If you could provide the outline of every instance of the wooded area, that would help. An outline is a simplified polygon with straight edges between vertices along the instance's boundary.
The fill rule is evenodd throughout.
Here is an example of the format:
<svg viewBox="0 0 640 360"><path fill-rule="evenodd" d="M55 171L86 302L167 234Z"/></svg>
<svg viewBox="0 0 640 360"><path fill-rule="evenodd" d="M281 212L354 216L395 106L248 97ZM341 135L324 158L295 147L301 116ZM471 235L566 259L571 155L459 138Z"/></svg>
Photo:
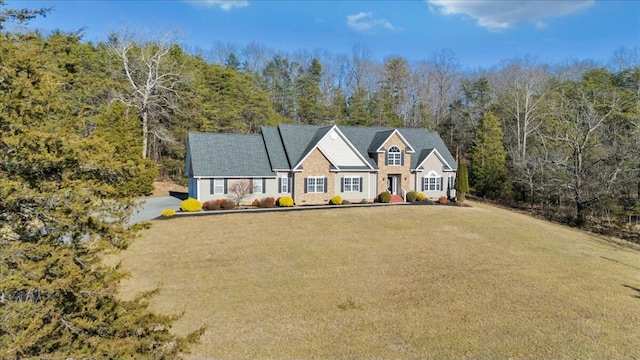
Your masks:
<svg viewBox="0 0 640 360"><path fill-rule="evenodd" d="M631 235L640 214L640 67L637 50L620 49L606 65L587 61L550 65L530 57L505 60L491 69L463 70L451 50L436 51L428 60L411 62L395 55L378 62L365 47L357 44L349 55L318 51L289 54L275 52L261 45L217 44L210 53L189 53L169 37L141 38L122 32L96 44L84 42L81 33L8 32L1 27L7 21L26 21L49 10L11 10L0 2L0 198L0 357L27 357L46 352L66 355L84 353L99 357L119 357L115 348L174 357L190 339L179 339L167 333L171 319L147 313L144 298L127 303L114 297L120 271L102 266L97 255L105 249L123 249L133 235L123 222L131 211L132 198L149 193L158 175L183 182L185 142L188 131L254 133L262 126L284 122L359 126L418 127L439 132L453 153L468 165L471 194L538 211L546 216L598 229L617 229ZM83 316L91 312L91 322Z"/></svg>

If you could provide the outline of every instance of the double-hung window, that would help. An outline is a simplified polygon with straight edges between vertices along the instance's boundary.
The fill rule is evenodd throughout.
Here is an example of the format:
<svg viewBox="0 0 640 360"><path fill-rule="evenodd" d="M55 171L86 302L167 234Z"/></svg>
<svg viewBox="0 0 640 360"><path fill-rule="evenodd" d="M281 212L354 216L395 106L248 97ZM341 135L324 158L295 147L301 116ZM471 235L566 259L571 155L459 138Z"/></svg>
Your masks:
<svg viewBox="0 0 640 360"><path fill-rule="evenodd" d="M360 177L344 177L343 180L343 192L360 192L361 190Z"/></svg>
<svg viewBox="0 0 640 360"><path fill-rule="evenodd" d="M279 178L280 184L280 193L289 193L289 178L285 176Z"/></svg>
<svg viewBox="0 0 640 360"><path fill-rule="evenodd" d="M307 180L307 192L310 193L323 193L324 191L324 186L325 178L323 177L308 177Z"/></svg>
<svg viewBox="0 0 640 360"><path fill-rule="evenodd" d="M259 178L254 178L253 181L252 185L253 193L264 193L263 184L263 179Z"/></svg>
<svg viewBox="0 0 640 360"><path fill-rule="evenodd" d="M388 150L387 157L387 165L390 166L398 166L402 165L402 160L401 158L402 154L400 150L397 146L393 146Z"/></svg>
<svg viewBox="0 0 640 360"><path fill-rule="evenodd" d="M431 172L423 178L423 191L441 191L442 189L441 190L442 177L435 173L435 172Z"/></svg>
<svg viewBox="0 0 640 360"><path fill-rule="evenodd" d="M212 194L224 194L224 179L213 179L212 182Z"/></svg>

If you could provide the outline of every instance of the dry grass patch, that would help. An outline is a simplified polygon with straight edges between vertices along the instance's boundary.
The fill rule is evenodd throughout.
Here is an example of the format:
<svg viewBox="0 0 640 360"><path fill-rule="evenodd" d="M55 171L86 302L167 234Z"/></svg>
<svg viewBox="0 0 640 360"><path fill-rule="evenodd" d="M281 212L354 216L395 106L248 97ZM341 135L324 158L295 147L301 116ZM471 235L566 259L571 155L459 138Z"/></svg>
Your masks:
<svg viewBox="0 0 640 360"><path fill-rule="evenodd" d="M600 238L504 210L474 203L472 208L429 206L399 206L180 218L156 222L123 256L124 267L132 272L132 277L122 285L121 295L128 298L140 291L161 287L161 293L152 300L152 309L171 314L184 312L174 331L183 334L206 323L210 326L191 356L198 358L599 358L627 358L640 355L640 300L636 291L623 285L640 287L640 252L633 245L604 241Z"/></svg>

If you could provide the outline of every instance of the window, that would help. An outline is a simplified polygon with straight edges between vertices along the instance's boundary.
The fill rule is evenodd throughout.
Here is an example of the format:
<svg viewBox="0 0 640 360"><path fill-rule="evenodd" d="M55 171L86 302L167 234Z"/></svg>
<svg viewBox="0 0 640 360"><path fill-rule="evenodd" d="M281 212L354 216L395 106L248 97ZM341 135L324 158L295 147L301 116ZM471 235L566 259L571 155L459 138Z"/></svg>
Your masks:
<svg viewBox="0 0 640 360"><path fill-rule="evenodd" d="M289 178L285 176L279 178L280 182L280 193L289 193Z"/></svg>
<svg viewBox="0 0 640 360"><path fill-rule="evenodd" d="M361 178L359 177L344 177L343 180L343 185L342 192L360 192L361 186Z"/></svg>
<svg viewBox="0 0 640 360"><path fill-rule="evenodd" d="M263 179L258 178L254 178L253 181L252 185L253 193L264 193L263 184Z"/></svg>
<svg viewBox="0 0 640 360"><path fill-rule="evenodd" d="M453 175L449 175L448 178L448 189L454 189L454 185L455 183L454 179L455 179Z"/></svg>
<svg viewBox="0 0 640 360"><path fill-rule="evenodd" d="M225 192L224 179L213 179L212 182L212 189L211 193L214 194L224 194Z"/></svg>
<svg viewBox="0 0 640 360"><path fill-rule="evenodd" d="M390 166L398 166L402 165L402 154L400 150L397 146L393 146L388 150L387 157L387 165Z"/></svg>
<svg viewBox="0 0 640 360"><path fill-rule="evenodd" d="M324 177L308 177L307 180L307 192L310 193L323 193L324 191L325 179Z"/></svg>
<svg viewBox="0 0 640 360"><path fill-rule="evenodd" d="M423 191L441 191L442 189L442 177L440 176L436 173L432 171L427 175L423 178Z"/></svg>

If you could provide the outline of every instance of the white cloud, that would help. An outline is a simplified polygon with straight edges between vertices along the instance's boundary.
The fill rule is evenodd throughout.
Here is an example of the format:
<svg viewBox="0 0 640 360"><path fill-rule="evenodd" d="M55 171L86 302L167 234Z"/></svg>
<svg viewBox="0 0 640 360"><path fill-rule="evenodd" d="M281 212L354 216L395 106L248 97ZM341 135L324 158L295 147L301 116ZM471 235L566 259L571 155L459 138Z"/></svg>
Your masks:
<svg viewBox="0 0 640 360"><path fill-rule="evenodd" d="M521 1L513 0L505 0L501 1L487 0L468 1L462 0L427 0L429 4L438 8L443 15L463 14L475 19L478 25L493 31L500 31L531 22L535 23L538 29L542 29L547 26L541 19L551 17L561 17L576 13L593 5L595 0L558 0L554 1L536 0Z"/></svg>
<svg viewBox="0 0 640 360"><path fill-rule="evenodd" d="M362 32L373 32L377 28L381 28L392 31L398 31L402 30L396 27L392 23L387 20L383 18L379 19L375 18L371 12L362 12L352 15L347 15L347 26L355 31Z"/></svg>
<svg viewBox="0 0 640 360"><path fill-rule="evenodd" d="M218 7L223 10L228 11L236 7L241 8L247 7L249 5L249 1L245 0L199 0L197 1L189 1L192 3L209 7Z"/></svg>

